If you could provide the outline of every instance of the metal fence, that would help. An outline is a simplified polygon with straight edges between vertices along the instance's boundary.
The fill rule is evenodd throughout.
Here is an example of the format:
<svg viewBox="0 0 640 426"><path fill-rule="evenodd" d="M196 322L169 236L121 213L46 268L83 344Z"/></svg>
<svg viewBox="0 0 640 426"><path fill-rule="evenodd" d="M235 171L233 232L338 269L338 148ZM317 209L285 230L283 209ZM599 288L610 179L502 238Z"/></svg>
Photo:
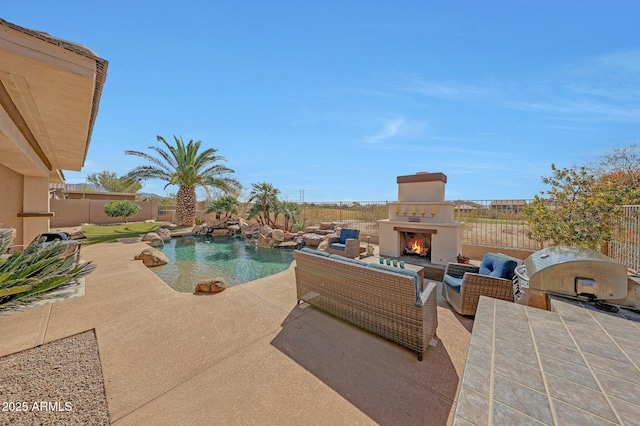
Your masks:
<svg viewBox="0 0 640 426"><path fill-rule="evenodd" d="M463 233L463 243L515 249L536 250L540 248L540 243L528 237L529 227L521 210L530 200L482 200L478 201L454 201L454 221L464 222ZM306 226L316 225L322 222L342 222L355 229L359 229L361 233L371 235L378 235L378 220L388 219L387 201L360 201L344 202L300 203L301 216Z"/></svg>
<svg viewBox="0 0 640 426"><path fill-rule="evenodd" d="M362 234L374 235L378 235L378 220L388 218L387 201L355 201L353 202L338 202L304 203L300 204L301 218L305 226L317 225L321 222L338 222L347 224L350 228L359 229Z"/></svg>
<svg viewBox="0 0 640 426"><path fill-rule="evenodd" d="M622 223L623 232L609 243L609 255L615 260L628 266L628 268L636 273L640 272L640 206L637 205L633 206L623 206Z"/></svg>
<svg viewBox="0 0 640 426"><path fill-rule="evenodd" d="M527 199L517 200L492 200L456 201L454 208L454 219L459 222L464 222L463 235L463 243L503 248L530 250L539 250L542 244L528 237L530 228L522 211L523 207L533 200Z"/></svg>

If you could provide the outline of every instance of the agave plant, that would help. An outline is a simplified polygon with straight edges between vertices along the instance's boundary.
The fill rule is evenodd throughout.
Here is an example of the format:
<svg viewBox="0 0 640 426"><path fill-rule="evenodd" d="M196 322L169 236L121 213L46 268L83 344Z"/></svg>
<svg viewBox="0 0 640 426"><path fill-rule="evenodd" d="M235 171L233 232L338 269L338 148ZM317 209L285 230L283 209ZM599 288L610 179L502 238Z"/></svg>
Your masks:
<svg viewBox="0 0 640 426"><path fill-rule="evenodd" d="M51 290L86 275L95 269L95 265L88 262L76 262L76 252L68 253L68 246L59 241L45 242L47 238L41 237L36 239L23 251L0 257L0 306L21 299ZM13 241L13 229L0 229L0 253L5 253Z"/></svg>

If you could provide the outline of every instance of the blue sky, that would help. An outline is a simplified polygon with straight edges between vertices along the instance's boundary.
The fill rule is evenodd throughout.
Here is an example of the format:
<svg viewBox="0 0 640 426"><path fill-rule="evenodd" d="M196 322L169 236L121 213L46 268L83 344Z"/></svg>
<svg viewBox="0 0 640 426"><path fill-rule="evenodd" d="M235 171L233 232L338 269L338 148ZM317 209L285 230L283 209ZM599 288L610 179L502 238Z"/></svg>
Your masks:
<svg viewBox="0 0 640 426"><path fill-rule="evenodd" d="M82 172L64 172L69 183L82 183L88 173L110 170L122 175L143 161L123 153L126 149L146 151L159 134L169 140L175 134L217 149L248 192L252 183L266 181L279 188L285 199L298 200L303 189L307 201L352 200L391 201L397 199L396 177L421 171L442 172L448 176L446 199L492 199L531 198L544 188L540 176L549 176L551 162L562 168L589 163L603 154L640 141L640 1L250 1L28 1L3 3L0 16L7 21L86 45L109 61L108 74L86 163ZM163 194L164 183L149 181L142 191Z"/></svg>

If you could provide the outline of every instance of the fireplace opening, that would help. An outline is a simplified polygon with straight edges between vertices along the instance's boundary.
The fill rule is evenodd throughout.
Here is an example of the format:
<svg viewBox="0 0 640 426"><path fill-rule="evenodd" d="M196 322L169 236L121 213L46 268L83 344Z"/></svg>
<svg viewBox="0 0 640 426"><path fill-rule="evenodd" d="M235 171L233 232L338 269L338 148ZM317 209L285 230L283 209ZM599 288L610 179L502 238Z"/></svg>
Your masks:
<svg viewBox="0 0 640 426"><path fill-rule="evenodd" d="M402 232L401 244L402 250L402 254L408 256L416 256L428 260L431 258L431 234L407 232Z"/></svg>

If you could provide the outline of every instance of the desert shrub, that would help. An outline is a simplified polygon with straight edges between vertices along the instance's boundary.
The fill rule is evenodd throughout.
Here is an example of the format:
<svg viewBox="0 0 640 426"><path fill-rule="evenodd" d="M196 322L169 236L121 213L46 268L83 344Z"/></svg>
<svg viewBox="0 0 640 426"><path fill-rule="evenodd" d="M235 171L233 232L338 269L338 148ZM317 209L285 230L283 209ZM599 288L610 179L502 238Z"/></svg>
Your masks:
<svg viewBox="0 0 640 426"><path fill-rule="evenodd" d="M122 201L115 201L105 204L104 209L105 214L110 217L121 217L126 224L127 222L127 217L137 214L142 208L137 204L132 203L126 200Z"/></svg>
<svg viewBox="0 0 640 426"><path fill-rule="evenodd" d="M88 263L76 263L76 252L68 252L68 246L61 241L46 242L46 238L41 237L36 239L23 251L16 252L7 256L0 257L0 306L16 302L56 288L69 283L89 273L95 269L95 265ZM13 241L13 232L9 229L1 229L0 234L0 253L4 253Z"/></svg>

